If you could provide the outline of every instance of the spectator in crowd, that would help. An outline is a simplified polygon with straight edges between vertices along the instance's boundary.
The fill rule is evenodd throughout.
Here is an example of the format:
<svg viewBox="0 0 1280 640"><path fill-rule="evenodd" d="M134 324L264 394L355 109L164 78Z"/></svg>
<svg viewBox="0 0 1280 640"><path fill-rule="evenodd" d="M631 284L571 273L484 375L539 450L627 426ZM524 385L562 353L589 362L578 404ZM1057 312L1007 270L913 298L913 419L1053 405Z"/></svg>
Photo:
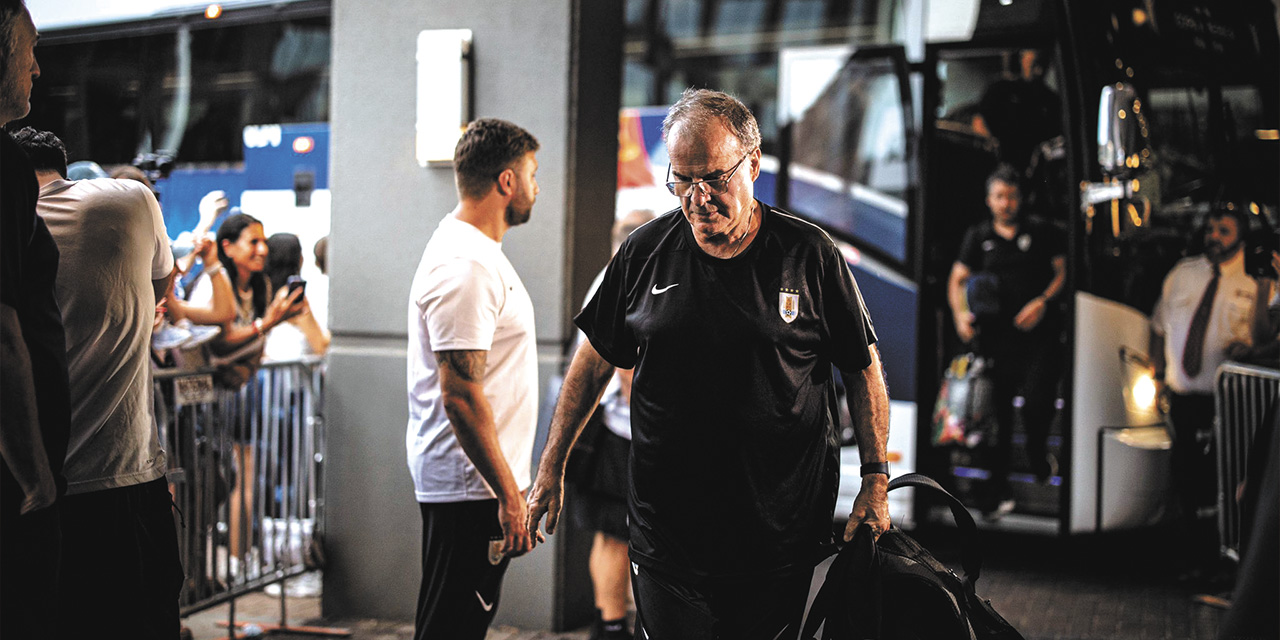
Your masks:
<svg viewBox="0 0 1280 640"><path fill-rule="evenodd" d="M37 207L60 249L57 296L66 329L72 404L72 432L64 466L69 488L60 508L64 524L59 599L76 613L57 618L64 638L87 638L106 628L128 628L143 638L174 638L179 631L178 596L184 578L166 475L166 458L151 410L151 377L149 343L156 301L168 288L175 267L160 209L152 193L139 183L109 179L67 181L65 147L54 134L25 128L14 137L32 160L41 189Z"/></svg>
<svg viewBox="0 0 1280 640"><path fill-rule="evenodd" d="M310 276L307 286L307 296L313 315L320 327L327 332L328 328L329 277L327 270L327 259L329 236L326 235L318 240L313 247L313 254L318 274L314 273Z"/></svg>
<svg viewBox="0 0 1280 640"><path fill-rule="evenodd" d="M544 515L552 533L560 516L566 456L616 368L635 369L631 398L632 435L629 498L629 547L639 636L655 638L774 638L798 635L815 564L833 548L832 521L840 472L833 367L841 369L859 442L863 480L845 529L846 540L864 523L877 536L889 527L887 445L889 404L871 322L850 271L834 242L821 230L754 198L754 182L761 172L760 132L755 118L742 102L721 92L689 89L670 110L663 125L671 158L669 190L680 199L680 207L639 228L624 243L607 268L600 289L574 321L588 338L575 353L561 392L529 502L529 533L534 536Z"/></svg>
<svg viewBox="0 0 1280 640"><path fill-rule="evenodd" d="M214 234L227 217L240 213L238 206L230 209L229 200L223 190L213 190L203 196L198 206L198 222L192 230L180 232L173 244L184 254L179 260L178 266L183 275L179 279L176 290L180 297L190 299L193 286L205 267L211 266L213 262L195 261L204 254L202 250L205 243L215 244Z"/></svg>
<svg viewBox="0 0 1280 640"><path fill-rule="evenodd" d="M0 638L36 638L46 634L49 621L56 620L59 518L54 500L66 490L63 468L70 423L70 404L64 329L55 294L59 252L43 220L36 213L38 186L31 163L5 130L0 128L0 321L3 349L0 373L0 531ZM32 87L41 70L34 55L38 33L22 0L0 0L0 127L27 116Z"/></svg>
<svg viewBox="0 0 1280 640"><path fill-rule="evenodd" d="M310 355L323 356L330 344L330 336L319 324L312 312L306 291L299 300L301 312L274 328L267 336L265 346L265 359L269 361L293 360ZM277 294L280 289L287 289L290 278L300 276L303 260L301 245L296 235L287 233L277 233L268 238L268 259L267 270L268 280Z"/></svg>
<svg viewBox="0 0 1280 640"><path fill-rule="evenodd" d="M423 522L422 576L414 638L483 639L498 607L502 581L511 558L531 549L523 491L529 486L538 407L536 338L532 302L517 273L502 251L501 243L508 230L529 220L538 190L536 178L538 142L529 132L507 121L483 119L470 123L457 144L453 160L459 203L439 224L424 251L412 283L408 308L408 385L409 417L406 436L408 464Z"/></svg>
<svg viewBox="0 0 1280 640"><path fill-rule="evenodd" d="M234 295L235 314L233 319L222 326L222 334L212 342L213 364L220 368L224 383L233 388L244 385L261 359L266 333L302 312L302 291L289 292L283 288L273 295L265 272L269 247L261 222L244 213L229 216L219 228L215 241L218 261L208 264L193 287L190 303L202 305L212 301L213 285L210 277L221 268L229 275Z"/></svg>
<svg viewBox="0 0 1280 640"><path fill-rule="evenodd" d="M1228 360L1248 358L1254 346L1266 344L1266 301L1256 280L1244 271L1243 238L1249 222L1241 210L1222 207L1211 211L1207 219L1203 254L1181 259L1166 276L1151 321L1150 351L1158 380L1162 380L1168 391L1168 421L1174 436L1172 458L1174 486L1180 503L1186 565L1182 578L1195 584L1218 579L1218 546L1216 522L1212 514L1217 500L1217 477L1213 446L1214 384L1217 367Z"/></svg>
<svg viewBox="0 0 1280 640"><path fill-rule="evenodd" d="M218 229L215 240L218 260L208 264L194 285L190 301L198 305L208 305L214 297L212 273L223 268L230 277L236 311L233 319L223 324L221 333L210 342L211 363L217 368L217 379L225 388L239 388L250 380L261 361L266 335L270 330L300 313L302 291L291 293L282 289L272 298L265 271L268 248L262 223L248 214L236 214L227 218ZM249 424L238 423L233 426L235 464L242 480L234 484L230 498L229 538L232 555L238 558L246 551L243 515L253 512L252 484L247 480L254 477L253 444L250 440Z"/></svg>
<svg viewBox="0 0 1280 640"><path fill-rule="evenodd" d="M143 171L131 165L123 165L113 170L109 173L109 177L116 179L132 180L143 184L156 195L155 186Z"/></svg>
<svg viewBox="0 0 1280 640"><path fill-rule="evenodd" d="M198 299L185 300L176 295L176 285L171 286L165 302L173 322L177 323L185 319L196 325L221 325L233 322L237 316L236 300L229 274L218 259L218 245L210 239L203 239L195 244L198 250L195 254L201 263L209 266L201 272L203 280L207 282L211 290L207 296L203 293Z"/></svg>
<svg viewBox="0 0 1280 640"><path fill-rule="evenodd" d="M589 560L589 570L592 578L596 615L589 640L618 640L632 637L625 624L630 589L629 572L627 512L627 471L631 435L630 420L631 370L617 370L605 390L599 406L576 443L571 461L582 470L566 472L575 477L579 504L575 511L579 516L581 526L594 534ZM654 218L654 211L634 210L617 219L612 227L612 254L616 253L622 242L636 229ZM585 300L592 298L604 277L603 269L590 287Z"/></svg>
<svg viewBox="0 0 1280 640"><path fill-rule="evenodd" d="M1061 374L1060 313L1052 301L1063 291L1066 278L1065 235L1050 224L1022 215L1022 179L1012 165L1000 165L987 180L987 203L992 219L969 229L963 240L948 282L948 299L959 338L993 362L993 399L997 428L996 441L990 462L990 478L978 506L989 518L1003 516L1015 508L1008 480L1015 412L1014 399L1019 395L1024 399L1021 412L1026 435L1027 454L1034 474L1043 482L1055 474L1053 458L1047 453L1046 441L1055 410L1057 384Z"/></svg>

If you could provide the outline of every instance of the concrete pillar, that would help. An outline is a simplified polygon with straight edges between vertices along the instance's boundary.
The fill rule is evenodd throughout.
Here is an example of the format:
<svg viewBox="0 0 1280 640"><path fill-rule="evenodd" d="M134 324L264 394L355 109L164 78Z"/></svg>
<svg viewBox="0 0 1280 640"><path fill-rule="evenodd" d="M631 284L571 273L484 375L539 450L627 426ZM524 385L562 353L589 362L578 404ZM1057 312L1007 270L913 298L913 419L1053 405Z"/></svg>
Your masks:
<svg viewBox="0 0 1280 640"><path fill-rule="evenodd" d="M503 247L524 281L535 304L542 390L563 367L564 350L571 337L571 317L590 281L607 258L616 179L617 119L621 70L622 4L620 0L487 0L480 2L389 0L373 4L352 0L333 0L333 25L331 186L333 195L330 258L331 288L330 325L334 335L327 389L328 454L325 463L328 568L325 574L323 607L326 615L413 618L420 575L421 525L405 460L406 397L405 364L407 299L412 276L431 232L457 201L450 166L420 168L415 160L416 38L422 29L472 29L472 116L506 118L530 130L540 141L539 197L530 223L508 232ZM567 531L528 556L514 561L508 574L498 621L529 629L562 629L581 624L591 604L580 541Z"/></svg>

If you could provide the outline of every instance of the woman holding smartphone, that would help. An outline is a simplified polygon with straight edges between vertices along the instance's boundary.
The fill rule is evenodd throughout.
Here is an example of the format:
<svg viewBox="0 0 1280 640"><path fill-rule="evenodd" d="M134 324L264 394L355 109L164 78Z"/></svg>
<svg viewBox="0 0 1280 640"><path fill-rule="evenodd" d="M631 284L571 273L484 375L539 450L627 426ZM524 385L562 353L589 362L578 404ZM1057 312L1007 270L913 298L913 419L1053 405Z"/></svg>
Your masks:
<svg viewBox="0 0 1280 640"><path fill-rule="evenodd" d="M306 282L299 277L303 262L301 243L296 235L288 233L277 233L267 239L268 252L266 273L269 281L279 296L279 290L287 290L291 296L294 289L300 289L304 291L298 303L303 310L280 325L268 335L265 347L265 360L270 361L296 360L306 356L321 356L326 352L330 342L330 334L322 327L312 311L310 303L305 293Z"/></svg>
<svg viewBox="0 0 1280 640"><path fill-rule="evenodd" d="M218 260L209 265L193 287L191 303L202 304L212 291L211 276L223 268L230 277L236 304L235 317L222 324L221 334L209 343L211 364L217 367L217 379L225 387L238 389L251 379L262 360L266 332L302 312L301 290L291 294L283 288L273 297L265 270L269 253L262 223L248 214L238 213L227 218L219 228L215 238ZM236 464L239 474L230 494L230 547L233 557L245 558L245 524L253 508L254 450L253 435L248 425L239 423L229 426Z"/></svg>

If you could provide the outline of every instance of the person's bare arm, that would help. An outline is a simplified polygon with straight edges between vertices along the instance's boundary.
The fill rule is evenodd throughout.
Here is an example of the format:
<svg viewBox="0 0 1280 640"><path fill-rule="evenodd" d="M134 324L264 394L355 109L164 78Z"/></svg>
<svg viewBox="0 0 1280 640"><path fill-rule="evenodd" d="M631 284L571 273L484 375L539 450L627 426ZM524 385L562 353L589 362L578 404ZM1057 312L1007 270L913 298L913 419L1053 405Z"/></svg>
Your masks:
<svg viewBox="0 0 1280 640"><path fill-rule="evenodd" d="M176 267L166 276L159 279L152 280L154 298L153 299L153 304L158 303L164 299L170 290L177 271Z"/></svg>
<svg viewBox="0 0 1280 640"><path fill-rule="evenodd" d="M526 505L510 467L501 450L491 407L484 394L483 379L487 362L487 351L469 350L435 351L439 369L440 384L445 411L455 434L463 450L496 495L499 503L498 514L504 537L503 552L509 555L519 555L531 549L530 535L526 525Z"/></svg>
<svg viewBox="0 0 1280 640"><path fill-rule="evenodd" d="M1050 282L1042 294L1028 301L1015 317L1014 322L1016 328L1023 331L1029 331L1039 324L1044 317L1048 302L1057 296L1062 290L1065 285L1066 277L1066 255L1057 255L1050 260L1054 275Z"/></svg>
<svg viewBox="0 0 1280 640"><path fill-rule="evenodd" d="M842 372L846 387L848 405L856 433L860 458L863 463L887 462L887 442L889 430L889 401L881 360L875 345L870 345L871 363L860 372ZM861 488L856 498L844 532L844 540L851 540L858 525L864 522L868 523L877 537L889 529L891 523L888 509L887 496L888 476L876 473L862 477Z"/></svg>
<svg viewBox="0 0 1280 640"><path fill-rule="evenodd" d="M221 336L214 340L215 351L224 354L235 350L266 334L270 329L300 313L302 309L299 301L304 293L300 288L291 293L285 288L281 288L268 306L260 320L260 327L255 325L243 326L234 326L229 322L223 324Z"/></svg>
<svg viewBox="0 0 1280 640"><path fill-rule="evenodd" d="M219 268L214 273L205 275L209 280L213 292L207 305L195 305L185 301L171 299L171 303L179 308L182 316L188 318L193 324L202 325L220 325L227 324L233 321L236 313L234 295L231 283L224 269Z"/></svg>
<svg viewBox="0 0 1280 640"><path fill-rule="evenodd" d="M3 419L0 423L0 454L25 496L19 511L23 514L52 505L56 498L56 486L40 430L30 356L25 344L16 310L8 305L0 305L0 363L0 405L3 409Z"/></svg>
<svg viewBox="0 0 1280 640"><path fill-rule="evenodd" d="M528 530L531 536L540 537L538 530L542 516L546 516L546 534L554 534L558 524L564 491L564 474L569 453L579 434L597 405L614 370L613 366L596 351L589 341L583 341L571 362L554 411L547 443L543 451L534 485L528 499Z"/></svg>
<svg viewBox="0 0 1280 640"><path fill-rule="evenodd" d="M321 327L311 310L309 303L304 297L302 301L303 311L289 321L301 331L306 339L312 353L316 355L325 355L331 341L331 334Z"/></svg>
<svg viewBox="0 0 1280 640"><path fill-rule="evenodd" d="M968 309L965 296L965 287L972 274L968 266L956 260L953 265L948 281L948 302L951 309L958 337L964 342L972 341L975 332L973 328L974 316Z"/></svg>
<svg viewBox="0 0 1280 640"><path fill-rule="evenodd" d="M236 303L234 291L228 274L218 259L216 243L206 239L196 244L198 253L204 267L203 277L208 279L212 289L208 304L196 306L184 301L178 302L182 312L192 323L202 325L223 325L233 321L236 313Z"/></svg>

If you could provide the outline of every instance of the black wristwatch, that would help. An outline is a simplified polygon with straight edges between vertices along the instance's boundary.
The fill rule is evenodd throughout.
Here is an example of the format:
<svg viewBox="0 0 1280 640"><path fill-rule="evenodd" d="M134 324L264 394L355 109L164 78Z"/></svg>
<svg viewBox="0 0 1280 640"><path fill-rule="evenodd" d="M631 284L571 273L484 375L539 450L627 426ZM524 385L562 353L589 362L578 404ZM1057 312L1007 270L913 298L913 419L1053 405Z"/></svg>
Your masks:
<svg viewBox="0 0 1280 640"><path fill-rule="evenodd" d="M863 463L861 466L861 476L865 476L875 474L882 474L890 478L890 468L889 464L886 460L885 462Z"/></svg>

